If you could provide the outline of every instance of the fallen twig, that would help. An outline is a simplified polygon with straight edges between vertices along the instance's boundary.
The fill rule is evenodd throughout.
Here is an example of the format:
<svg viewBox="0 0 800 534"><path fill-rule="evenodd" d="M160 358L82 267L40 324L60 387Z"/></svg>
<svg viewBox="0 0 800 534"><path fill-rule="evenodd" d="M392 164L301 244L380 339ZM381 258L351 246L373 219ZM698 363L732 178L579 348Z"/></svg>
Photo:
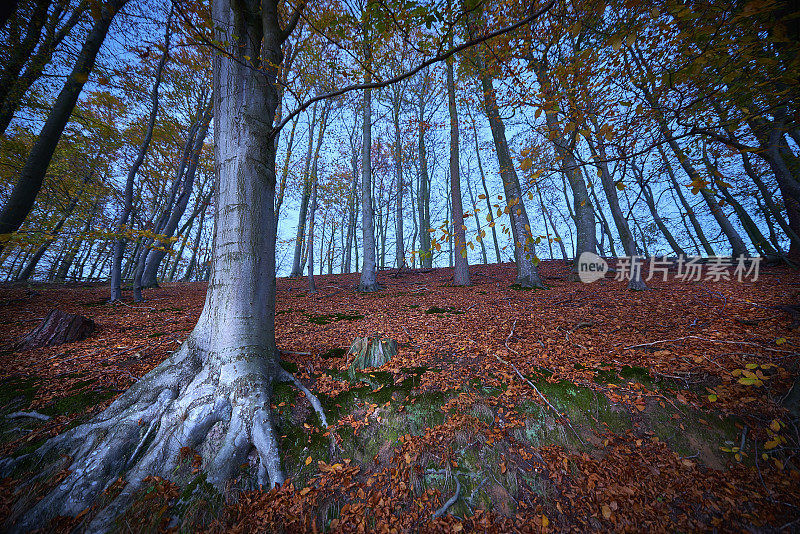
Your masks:
<svg viewBox="0 0 800 534"><path fill-rule="evenodd" d="M729 341L710 338L706 338L699 336L690 335L672 339L660 340L648 343L639 344L625 347L623 350L629 349L633 349L680 341L688 339L693 339L718 343L756 346L767 351L792 354L796 351L791 351L766 347L758 343L741 341Z"/></svg>
<svg viewBox="0 0 800 534"><path fill-rule="evenodd" d="M555 412L559 417L564 419L569 427L581 443L585 445L585 444L581 437L573 427L568 417L555 408L533 383L520 372L515 365L502 359L499 355L495 354L495 357L504 364L511 367L517 375L531 387L549 408ZM505 345L508 350L516 354L519 354L509 347L508 343L513 335L517 322L516 318L515 320L510 333L505 341Z"/></svg>

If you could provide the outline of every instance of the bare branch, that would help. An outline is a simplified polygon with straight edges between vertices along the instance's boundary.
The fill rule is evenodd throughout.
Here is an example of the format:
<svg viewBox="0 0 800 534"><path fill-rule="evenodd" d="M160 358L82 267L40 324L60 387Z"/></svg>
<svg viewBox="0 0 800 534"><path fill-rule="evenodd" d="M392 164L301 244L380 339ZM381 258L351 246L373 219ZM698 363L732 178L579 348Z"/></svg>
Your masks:
<svg viewBox="0 0 800 534"><path fill-rule="evenodd" d="M433 57L421 63L415 67L405 72L384 81L351 85L340 89L311 98L285 117L269 134L274 137L291 119L318 101L339 96L348 92L369 89L381 88L401 81L412 76L428 66L445 60L461 51L496 37L515 30L531 22L550 10L556 0L550 0L545 6L517 22L474 39L465 42Z"/></svg>

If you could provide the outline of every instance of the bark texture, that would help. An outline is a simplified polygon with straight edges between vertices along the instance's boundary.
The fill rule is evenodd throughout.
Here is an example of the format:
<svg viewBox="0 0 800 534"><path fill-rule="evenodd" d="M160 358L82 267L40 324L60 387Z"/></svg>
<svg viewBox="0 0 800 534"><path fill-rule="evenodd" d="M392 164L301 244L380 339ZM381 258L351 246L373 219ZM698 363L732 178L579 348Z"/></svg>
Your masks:
<svg viewBox="0 0 800 534"><path fill-rule="evenodd" d="M274 335L276 222L274 216L276 176L274 136L271 128L278 102L275 80L281 61L281 45L286 33L280 26L277 2L268 0L261 3L218 0L213 3L216 42L236 44L214 58L214 77L215 91L216 218L213 264L207 296L198 324L180 348L92 420L48 441L33 454L42 459L65 451L70 454L69 475L21 517L15 518L11 529L20 533L45 526L54 515L76 515L89 506L123 473L128 483L116 498L86 525L89 532L109 532L115 517L127 507L145 475L170 476L179 461L181 447L201 449L208 482L221 489L252 452L257 468L257 482L267 485L280 484L284 478L269 404L275 381L288 380L304 392L327 426L318 401L297 379L279 367Z"/></svg>
<svg viewBox="0 0 800 534"><path fill-rule="evenodd" d="M22 339L16 346L15 350L25 350L68 343L83 340L93 333L96 328L94 321L83 316L68 313L53 309L42 322Z"/></svg>

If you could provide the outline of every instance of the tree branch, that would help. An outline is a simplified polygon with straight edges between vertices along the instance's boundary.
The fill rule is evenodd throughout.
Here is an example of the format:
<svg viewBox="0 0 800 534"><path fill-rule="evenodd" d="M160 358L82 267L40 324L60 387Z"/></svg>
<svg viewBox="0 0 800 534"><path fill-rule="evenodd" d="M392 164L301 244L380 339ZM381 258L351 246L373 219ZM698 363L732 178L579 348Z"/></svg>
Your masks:
<svg viewBox="0 0 800 534"><path fill-rule="evenodd" d="M273 129L269 136L274 137L291 119L318 101L339 96L348 92L360 90L381 88L401 81L412 76L428 66L445 60L461 51L496 37L517 29L531 22L550 10L556 0L550 0L546 5L532 14L511 25L499 29L474 39L465 42L433 57L421 63L412 69L384 81L351 85L338 90L316 96L310 99L289 114L277 125Z"/></svg>

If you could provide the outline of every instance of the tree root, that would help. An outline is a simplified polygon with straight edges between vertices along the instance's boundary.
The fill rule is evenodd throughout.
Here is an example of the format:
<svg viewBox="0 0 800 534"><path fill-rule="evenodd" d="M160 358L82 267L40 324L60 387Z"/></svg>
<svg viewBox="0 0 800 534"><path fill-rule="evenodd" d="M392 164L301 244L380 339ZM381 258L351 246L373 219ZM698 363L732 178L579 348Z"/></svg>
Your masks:
<svg viewBox="0 0 800 534"><path fill-rule="evenodd" d="M437 510L432 514L432 519L436 519L442 517L447 511L458 499L460 495L461 487L458 477L454 475L453 477L456 484L456 488L454 494Z"/></svg>
<svg viewBox="0 0 800 534"><path fill-rule="evenodd" d="M116 497L93 517L91 513L85 515L85 529L91 533L112 530L115 519L129 507L142 485L142 479L149 475L173 476L179 465L182 448L206 445L203 457L208 482L222 492L253 449L258 457L257 483L266 486L284 483L284 477L270 403L275 380L287 380L305 394L325 428L329 427L321 402L293 375L281 369L276 360L263 365L263 361L246 356L219 361L190 337L182 347L90 421L51 439L30 455L0 464L6 475L24 460L47 464L40 474L24 483L30 492L35 487L33 482L47 480L60 468L69 468L68 475L34 505L35 495L21 499L16 510L4 527L13 532L23 532L45 527L48 521L57 515L77 515L93 505L101 494L123 476L128 483ZM69 465L54 461L62 451L70 454ZM209 432L219 423L221 432L212 433L215 437L209 440ZM331 434L332 454L335 449L335 437Z"/></svg>

